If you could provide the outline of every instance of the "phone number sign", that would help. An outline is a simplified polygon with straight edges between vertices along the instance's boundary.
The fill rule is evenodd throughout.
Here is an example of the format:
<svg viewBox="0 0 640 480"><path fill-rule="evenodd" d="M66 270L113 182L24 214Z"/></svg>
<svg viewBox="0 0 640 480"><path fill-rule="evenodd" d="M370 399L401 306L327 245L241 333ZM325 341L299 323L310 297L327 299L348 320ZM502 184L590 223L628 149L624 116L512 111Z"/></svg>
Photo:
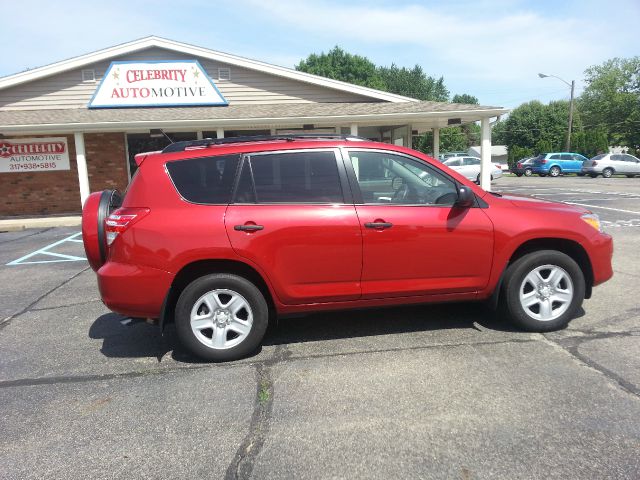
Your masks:
<svg viewBox="0 0 640 480"><path fill-rule="evenodd" d="M70 170L70 166L67 139L63 137L61 138L42 138L20 139L0 139L0 173L8 172L12 173L45 171Z"/></svg>

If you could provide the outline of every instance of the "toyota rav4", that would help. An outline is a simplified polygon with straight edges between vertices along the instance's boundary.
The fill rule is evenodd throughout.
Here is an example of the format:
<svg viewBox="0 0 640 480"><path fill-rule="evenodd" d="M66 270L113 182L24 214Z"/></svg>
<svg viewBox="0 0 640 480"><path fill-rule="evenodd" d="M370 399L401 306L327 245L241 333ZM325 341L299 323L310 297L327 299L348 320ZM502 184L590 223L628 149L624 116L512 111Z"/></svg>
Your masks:
<svg viewBox="0 0 640 480"><path fill-rule="evenodd" d="M160 327L175 321L177 335L185 347L201 358L217 361L232 360L254 353L261 343L270 318L280 315L328 310L453 301L486 301L511 322L528 331L548 331L564 327L597 285L612 277L612 238L601 230L597 215L575 206L525 197L487 192L436 160L411 149L344 136L269 136L179 142L157 152L136 155L137 170L124 196L110 190L91 194L83 208L82 233L88 260L97 274L101 297L107 308L126 316L158 319Z"/></svg>

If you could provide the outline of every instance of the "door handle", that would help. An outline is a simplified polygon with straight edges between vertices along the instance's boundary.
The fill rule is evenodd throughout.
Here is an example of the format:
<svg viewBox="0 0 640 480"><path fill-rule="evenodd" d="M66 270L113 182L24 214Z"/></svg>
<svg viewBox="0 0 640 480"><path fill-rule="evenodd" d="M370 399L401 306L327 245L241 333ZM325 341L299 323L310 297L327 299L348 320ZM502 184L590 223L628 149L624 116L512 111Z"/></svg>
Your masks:
<svg viewBox="0 0 640 480"><path fill-rule="evenodd" d="M234 226L234 230L239 231L251 232L263 230L265 226L252 224L248 224L246 225L236 225Z"/></svg>
<svg viewBox="0 0 640 480"><path fill-rule="evenodd" d="M364 224L366 228L379 229L385 229L390 228L394 225L393 224L388 222L368 222Z"/></svg>

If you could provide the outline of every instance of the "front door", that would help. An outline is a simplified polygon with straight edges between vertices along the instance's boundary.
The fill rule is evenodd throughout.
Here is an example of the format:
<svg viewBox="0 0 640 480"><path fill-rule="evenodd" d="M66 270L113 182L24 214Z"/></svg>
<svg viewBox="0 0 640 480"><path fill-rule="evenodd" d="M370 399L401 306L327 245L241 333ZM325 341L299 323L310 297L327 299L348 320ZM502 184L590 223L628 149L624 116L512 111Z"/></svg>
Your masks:
<svg viewBox="0 0 640 480"><path fill-rule="evenodd" d="M482 208L459 208L454 206L457 196L457 184L449 177L424 162L411 157L384 151L367 151L348 149L348 169L360 198L356 198L356 207L363 231L363 253L362 298L377 298L469 292L480 290L487 285L491 269L493 250L493 225Z"/></svg>
<svg viewBox="0 0 640 480"><path fill-rule="evenodd" d="M253 154L244 158L241 175L234 202L227 210L225 220L226 229L235 252L261 268L269 278L279 299L285 304L300 304L355 300L361 296L360 279L362 264L362 236L354 205L351 199L343 163L336 149Z"/></svg>

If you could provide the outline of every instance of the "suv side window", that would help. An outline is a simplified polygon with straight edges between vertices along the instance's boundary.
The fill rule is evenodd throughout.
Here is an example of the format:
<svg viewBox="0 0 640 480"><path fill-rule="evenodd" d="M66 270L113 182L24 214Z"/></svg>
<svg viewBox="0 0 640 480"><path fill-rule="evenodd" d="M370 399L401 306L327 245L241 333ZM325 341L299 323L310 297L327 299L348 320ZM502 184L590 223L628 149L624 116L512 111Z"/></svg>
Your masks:
<svg viewBox="0 0 640 480"><path fill-rule="evenodd" d="M554 154L549 156L549 160L559 160L560 158L560 154Z"/></svg>
<svg viewBox="0 0 640 480"><path fill-rule="evenodd" d="M561 154L560 157L561 160L567 160L571 161L574 160L574 156L571 154Z"/></svg>
<svg viewBox="0 0 640 480"><path fill-rule="evenodd" d="M230 203L235 174L240 156L235 154L226 156L206 157L166 162L166 167L173 184L181 196L188 201L203 204L226 204Z"/></svg>
<svg viewBox="0 0 640 480"><path fill-rule="evenodd" d="M344 200L336 158L335 151L307 151L303 152L284 152L260 154L253 154L245 160L239 181L236 197L236 203L344 203Z"/></svg>
<svg viewBox="0 0 640 480"><path fill-rule="evenodd" d="M457 190L455 182L423 162L389 152L350 151L349 155L362 196L363 204L428 205L453 205L457 198ZM377 172L373 176L370 172Z"/></svg>

